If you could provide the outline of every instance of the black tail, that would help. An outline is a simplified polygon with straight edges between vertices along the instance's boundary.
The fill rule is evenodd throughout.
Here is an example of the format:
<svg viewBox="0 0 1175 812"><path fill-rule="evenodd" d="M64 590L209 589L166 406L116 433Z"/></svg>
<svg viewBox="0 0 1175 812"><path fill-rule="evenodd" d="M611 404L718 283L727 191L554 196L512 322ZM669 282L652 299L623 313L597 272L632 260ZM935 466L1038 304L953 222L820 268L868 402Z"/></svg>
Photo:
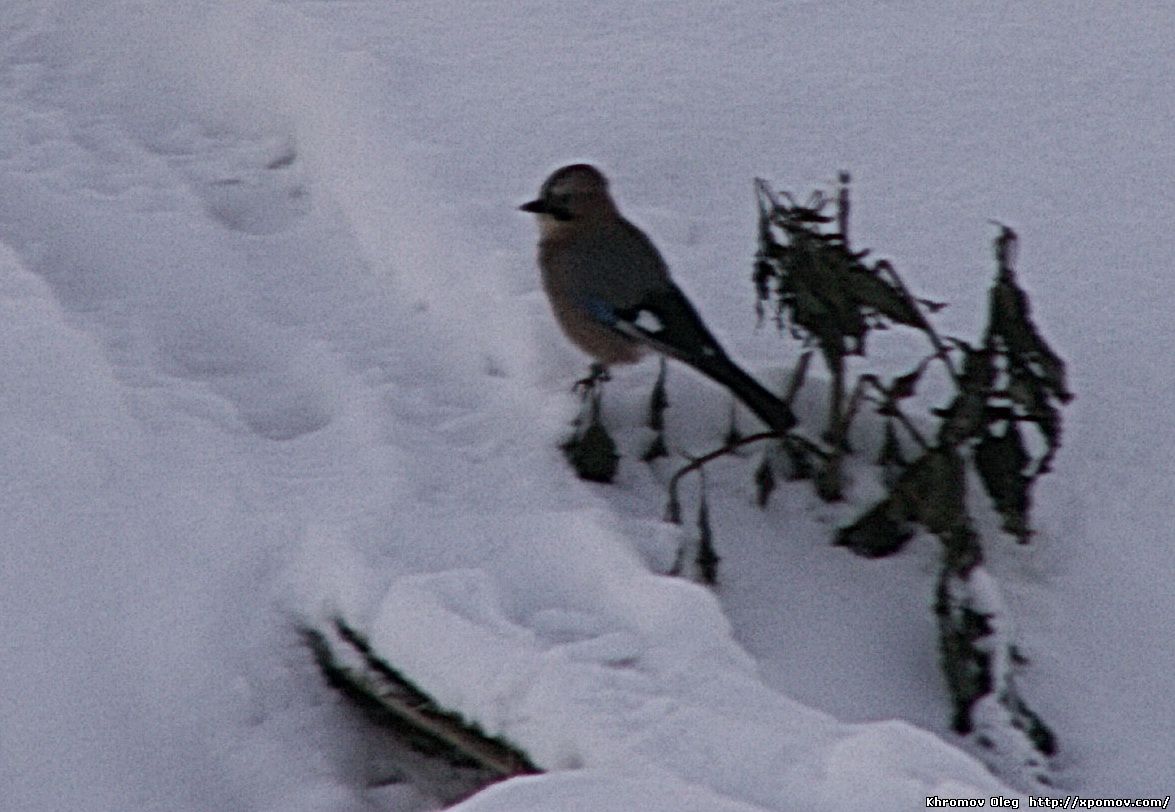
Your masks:
<svg viewBox="0 0 1175 812"><path fill-rule="evenodd" d="M741 369L727 356L690 302L676 285L667 283L647 293L636 306L611 313L613 329L670 357L680 360L727 388L774 431L782 435L792 428L797 422L789 406L762 386ZM651 316L652 326L641 325L644 314Z"/></svg>
<svg viewBox="0 0 1175 812"><path fill-rule="evenodd" d="M796 419L790 407L782 400L770 392L723 354L702 359L691 359L687 362L700 372L725 387L774 431L783 434L796 425Z"/></svg>

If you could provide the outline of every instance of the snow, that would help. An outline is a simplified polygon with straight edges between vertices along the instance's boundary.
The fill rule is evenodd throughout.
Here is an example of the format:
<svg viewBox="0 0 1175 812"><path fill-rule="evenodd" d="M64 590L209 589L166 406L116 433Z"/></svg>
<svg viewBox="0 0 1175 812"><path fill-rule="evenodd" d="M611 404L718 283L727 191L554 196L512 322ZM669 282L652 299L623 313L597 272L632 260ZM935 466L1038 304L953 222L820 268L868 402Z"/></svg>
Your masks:
<svg viewBox="0 0 1175 812"><path fill-rule="evenodd" d="M1168 400L1173 209L1175 9L1166 3L724 3L170 2L7 0L0 40L0 538L0 807L16 810L421 810L431 801L386 780L377 742L323 683L297 631L339 613L367 634L380 652L435 698L521 746L549 773L491 786L460 809L910 809L938 797L1015 796L950 734L931 611L938 550L924 537L893 558L866 562L830 545L833 529L878 493L859 467L853 505L826 506L804 485L783 485L763 512L753 506L753 458L715 462L707 475L721 571L716 591L664 575L696 509L696 482L684 482L685 528L660 522L671 462L639 463L653 363L615 373L603 409L624 455L614 486L576 481L557 449L577 405L568 388L584 367L549 316L533 266L534 225L516 209L556 165L589 159L607 170L622 208L661 246L680 284L729 350L772 386L785 379L796 349L770 329L752 330L753 176L801 193L845 168L854 174L853 240L890 256L916 290L950 302L944 330L973 337L991 274L992 217L1020 232L1019 273L1041 330L1070 366L1075 400L1055 472L1038 488L1035 543L1022 549L985 524L990 576L1028 662L1017 688L1058 734L1057 794L1164 797L1175 784L1175 652L1166 644L1175 615L1169 521L1174 473ZM696 455L722 442L730 402L708 382L670 366L669 447ZM819 426L821 393L811 388L796 406L803 424ZM901 357L901 340L877 348Z"/></svg>

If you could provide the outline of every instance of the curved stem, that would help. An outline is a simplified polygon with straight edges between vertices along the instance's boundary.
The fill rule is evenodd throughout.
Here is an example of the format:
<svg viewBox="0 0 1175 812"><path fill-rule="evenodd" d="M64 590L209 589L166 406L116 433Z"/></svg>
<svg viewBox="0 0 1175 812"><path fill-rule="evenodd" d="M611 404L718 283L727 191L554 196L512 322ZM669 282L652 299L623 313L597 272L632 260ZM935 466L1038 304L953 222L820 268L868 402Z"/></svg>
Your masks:
<svg viewBox="0 0 1175 812"><path fill-rule="evenodd" d="M793 442L805 446L808 451L823 458L828 458L829 454L812 441L794 434L781 435L773 431L764 431L744 437L698 457L694 458L672 476L667 487L671 505L677 505L677 487L680 480L688 474L701 468L706 464L743 446L770 439L780 439L786 442ZM676 514L671 508L667 515L672 516Z"/></svg>
<svg viewBox="0 0 1175 812"><path fill-rule="evenodd" d="M960 375L951 358L948 349L928 318L923 313L918 304L918 300L912 295L901 278L893 267L887 262L882 262L881 266L894 284L917 311L922 318L923 324L922 328L928 337L936 351L936 357L941 358L948 371L957 387L961 389L962 385Z"/></svg>

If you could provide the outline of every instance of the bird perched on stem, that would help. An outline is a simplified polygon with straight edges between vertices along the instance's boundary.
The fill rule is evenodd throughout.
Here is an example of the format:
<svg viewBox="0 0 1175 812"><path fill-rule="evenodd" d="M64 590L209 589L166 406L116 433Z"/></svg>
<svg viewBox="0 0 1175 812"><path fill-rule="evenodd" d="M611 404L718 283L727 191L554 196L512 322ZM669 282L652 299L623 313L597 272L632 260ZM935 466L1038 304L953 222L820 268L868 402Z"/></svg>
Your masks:
<svg viewBox="0 0 1175 812"><path fill-rule="evenodd" d="M538 198L519 207L538 216L540 232L538 258L543 284L559 324L570 340L594 359L593 376L599 376L609 365L635 363L650 349L687 364L729 390L774 431L785 434L796 422L789 406L758 383L729 358L670 275L660 252L641 230L622 216L609 193L607 178L592 165L576 164L557 169L544 183Z"/></svg>

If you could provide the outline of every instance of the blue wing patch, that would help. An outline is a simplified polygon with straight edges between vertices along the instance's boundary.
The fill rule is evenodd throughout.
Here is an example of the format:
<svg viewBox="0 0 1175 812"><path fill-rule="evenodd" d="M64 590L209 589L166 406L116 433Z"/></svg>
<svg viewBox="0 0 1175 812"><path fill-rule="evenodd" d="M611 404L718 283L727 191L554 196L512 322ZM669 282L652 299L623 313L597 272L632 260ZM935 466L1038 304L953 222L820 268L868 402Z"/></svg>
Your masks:
<svg viewBox="0 0 1175 812"><path fill-rule="evenodd" d="M604 325L611 327L615 326L619 319L617 314L613 307L612 307L602 300L597 298L586 299L584 305L586 310L592 319Z"/></svg>

